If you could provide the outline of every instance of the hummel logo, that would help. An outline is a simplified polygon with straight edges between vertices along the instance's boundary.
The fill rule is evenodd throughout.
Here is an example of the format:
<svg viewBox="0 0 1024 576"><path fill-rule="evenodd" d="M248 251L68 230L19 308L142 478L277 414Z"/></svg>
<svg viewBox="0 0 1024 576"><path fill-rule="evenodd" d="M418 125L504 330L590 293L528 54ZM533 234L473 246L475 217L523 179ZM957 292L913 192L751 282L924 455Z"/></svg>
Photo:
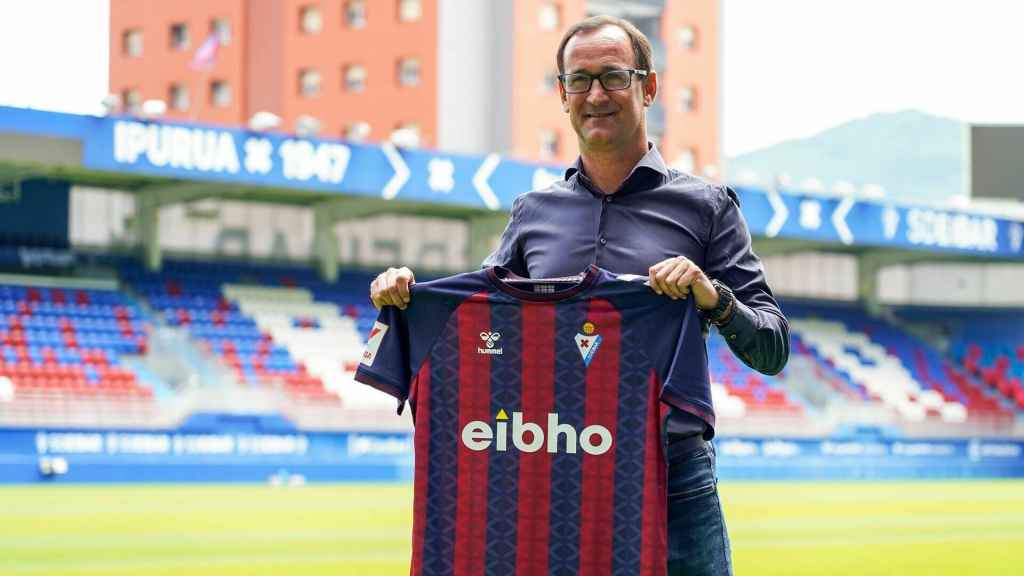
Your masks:
<svg viewBox="0 0 1024 576"><path fill-rule="evenodd" d="M491 355L502 355L503 351L502 348L495 348L495 344L501 337L500 332L480 332L480 337L487 348L478 348L477 350L478 354Z"/></svg>

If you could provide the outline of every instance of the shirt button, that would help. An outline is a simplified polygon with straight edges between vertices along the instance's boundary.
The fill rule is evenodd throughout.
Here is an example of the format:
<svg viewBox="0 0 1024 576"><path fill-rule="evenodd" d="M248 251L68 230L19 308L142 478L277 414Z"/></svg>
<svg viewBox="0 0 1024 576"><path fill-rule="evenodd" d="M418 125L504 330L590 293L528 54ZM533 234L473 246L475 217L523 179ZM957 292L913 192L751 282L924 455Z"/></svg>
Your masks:
<svg viewBox="0 0 1024 576"><path fill-rule="evenodd" d="M605 197L605 201L608 203L610 203L613 201L613 197L610 195L606 195Z"/></svg>
<svg viewBox="0 0 1024 576"><path fill-rule="evenodd" d="M602 237L599 240L600 244L605 245L607 244L607 242L606 238Z"/></svg>
<svg viewBox="0 0 1024 576"><path fill-rule="evenodd" d="M730 341L731 340L736 340L737 336L736 334L733 334L729 336Z"/></svg>

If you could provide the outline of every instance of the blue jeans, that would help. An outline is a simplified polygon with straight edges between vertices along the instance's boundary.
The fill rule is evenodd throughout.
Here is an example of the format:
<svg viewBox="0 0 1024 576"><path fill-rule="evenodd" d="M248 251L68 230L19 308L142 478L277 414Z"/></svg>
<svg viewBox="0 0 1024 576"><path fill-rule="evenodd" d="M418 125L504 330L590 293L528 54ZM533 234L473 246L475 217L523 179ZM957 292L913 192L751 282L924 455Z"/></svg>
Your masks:
<svg viewBox="0 0 1024 576"><path fill-rule="evenodd" d="M669 445L667 452L669 464L668 480L668 576L713 576L732 575L731 550L723 514L718 495L714 448L711 442L706 442L703 447L694 450L691 444L689 451L673 450L673 445Z"/></svg>

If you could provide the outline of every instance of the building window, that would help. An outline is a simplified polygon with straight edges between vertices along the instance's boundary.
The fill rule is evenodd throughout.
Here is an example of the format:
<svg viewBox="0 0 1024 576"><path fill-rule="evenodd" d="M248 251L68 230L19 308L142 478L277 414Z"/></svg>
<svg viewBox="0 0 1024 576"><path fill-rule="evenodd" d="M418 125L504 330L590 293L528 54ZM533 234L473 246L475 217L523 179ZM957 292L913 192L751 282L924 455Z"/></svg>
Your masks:
<svg viewBox="0 0 1024 576"><path fill-rule="evenodd" d="M321 76L319 72L313 69L303 69L299 71L299 93L305 97L314 97L319 95L321 86Z"/></svg>
<svg viewBox="0 0 1024 576"><path fill-rule="evenodd" d="M190 45L190 35L188 25L184 23L171 24L170 31L170 45L173 50L183 51L189 49Z"/></svg>
<svg viewBox="0 0 1024 576"><path fill-rule="evenodd" d="M297 135L304 137L314 137L320 133L321 127L321 123L319 119L310 115L302 114L296 120L296 126L295 130Z"/></svg>
<svg viewBox="0 0 1024 576"><path fill-rule="evenodd" d="M409 87L418 85L420 78L420 65L418 60L414 58L404 58L399 61L398 72L399 85Z"/></svg>
<svg viewBox="0 0 1024 576"><path fill-rule="evenodd" d="M367 74L365 66L353 64L345 67L343 73L344 90L350 92L361 92L365 89Z"/></svg>
<svg viewBox="0 0 1024 576"><path fill-rule="evenodd" d="M143 35L141 30L134 29L124 31L122 38L122 49L125 56L132 57L141 57L143 52Z"/></svg>
<svg viewBox="0 0 1024 576"><path fill-rule="evenodd" d="M547 160L556 158L559 153L559 133L553 130L542 130L541 133L540 158Z"/></svg>
<svg viewBox="0 0 1024 576"><path fill-rule="evenodd" d="M542 30L556 30L560 27L561 15L561 10L558 4L551 2L547 2L541 5L539 15L539 25Z"/></svg>
<svg viewBox="0 0 1024 576"><path fill-rule="evenodd" d="M678 39L680 46L685 49L693 49L696 45L696 31L694 27L690 26L687 26L679 30Z"/></svg>
<svg viewBox="0 0 1024 576"><path fill-rule="evenodd" d="M391 133L390 140L397 146L408 148L415 148L419 146L421 139L419 126L415 123L404 123L397 126L395 130Z"/></svg>
<svg viewBox="0 0 1024 576"><path fill-rule="evenodd" d="M353 142L364 142L370 137L371 127L367 122L356 122L345 129L343 136L344 138Z"/></svg>
<svg viewBox="0 0 1024 576"><path fill-rule="evenodd" d="M225 18L219 18L211 20L211 34L215 36L218 42L221 46L225 46L231 44L231 28L229 20Z"/></svg>
<svg viewBox="0 0 1024 576"><path fill-rule="evenodd" d="M300 27L302 32L306 34L319 34L322 28L322 16L319 7L309 5L303 6L300 10Z"/></svg>
<svg viewBox="0 0 1024 576"><path fill-rule="evenodd" d="M178 84L172 84L169 89L168 97L168 101L172 109L182 111L189 109L190 101L189 92L186 86Z"/></svg>
<svg viewBox="0 0 1024 576"><path fill-rule="evenodd" d="M695 110L696 104L696 100L695 89L692 87L685 87L681 89L679 98L680 106L682 112L691 112Z"/></svg>
<svg viewBox="0 0 1024 576"><path fill-rule="evenodd" d="M357 29L365 27L367 23L366 4L365 0L349 0L345 5L345 14L346 24L349 28L353 28Z"/></svg>
<svg viewBox="0 0 1024 576"><path fill-rule="evenodd" d="M398 12L400 21L405 22L413 22L419 20L422 15L422 5L420 0L399 0L399 8Z"/></svg>
<svg viewBox="0 0 1024 576"><path fill-rule="evenodd" d="M217 80L210 83L210 100L212 105L216 107L228 107L231 103L231 91L230 86L227 81Z"/></svg>
<svg viewBox="0 0 1024 576"><path fill-rule="evenodd" d="M122 91L121 97L122 101L123 109L130 114L137 114L141 112L141 108L142 100L140 92L134 88L130 88Z"/></svg>

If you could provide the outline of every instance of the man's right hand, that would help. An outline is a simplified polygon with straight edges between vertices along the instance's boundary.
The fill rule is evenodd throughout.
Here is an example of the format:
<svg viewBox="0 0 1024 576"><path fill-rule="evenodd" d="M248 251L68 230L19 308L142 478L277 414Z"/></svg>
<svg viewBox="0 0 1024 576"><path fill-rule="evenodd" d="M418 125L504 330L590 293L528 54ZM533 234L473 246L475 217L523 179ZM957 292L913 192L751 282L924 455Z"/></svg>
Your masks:
<svg viewBox="0 0 1024 576"><path fill-rule="evenodd" d="M414 274L408 267L390 268L378 275L370 285L370 298L373 304L378 310L387 305L393 305L404 310L410 301L410 288L415 282Z"/></svg>

